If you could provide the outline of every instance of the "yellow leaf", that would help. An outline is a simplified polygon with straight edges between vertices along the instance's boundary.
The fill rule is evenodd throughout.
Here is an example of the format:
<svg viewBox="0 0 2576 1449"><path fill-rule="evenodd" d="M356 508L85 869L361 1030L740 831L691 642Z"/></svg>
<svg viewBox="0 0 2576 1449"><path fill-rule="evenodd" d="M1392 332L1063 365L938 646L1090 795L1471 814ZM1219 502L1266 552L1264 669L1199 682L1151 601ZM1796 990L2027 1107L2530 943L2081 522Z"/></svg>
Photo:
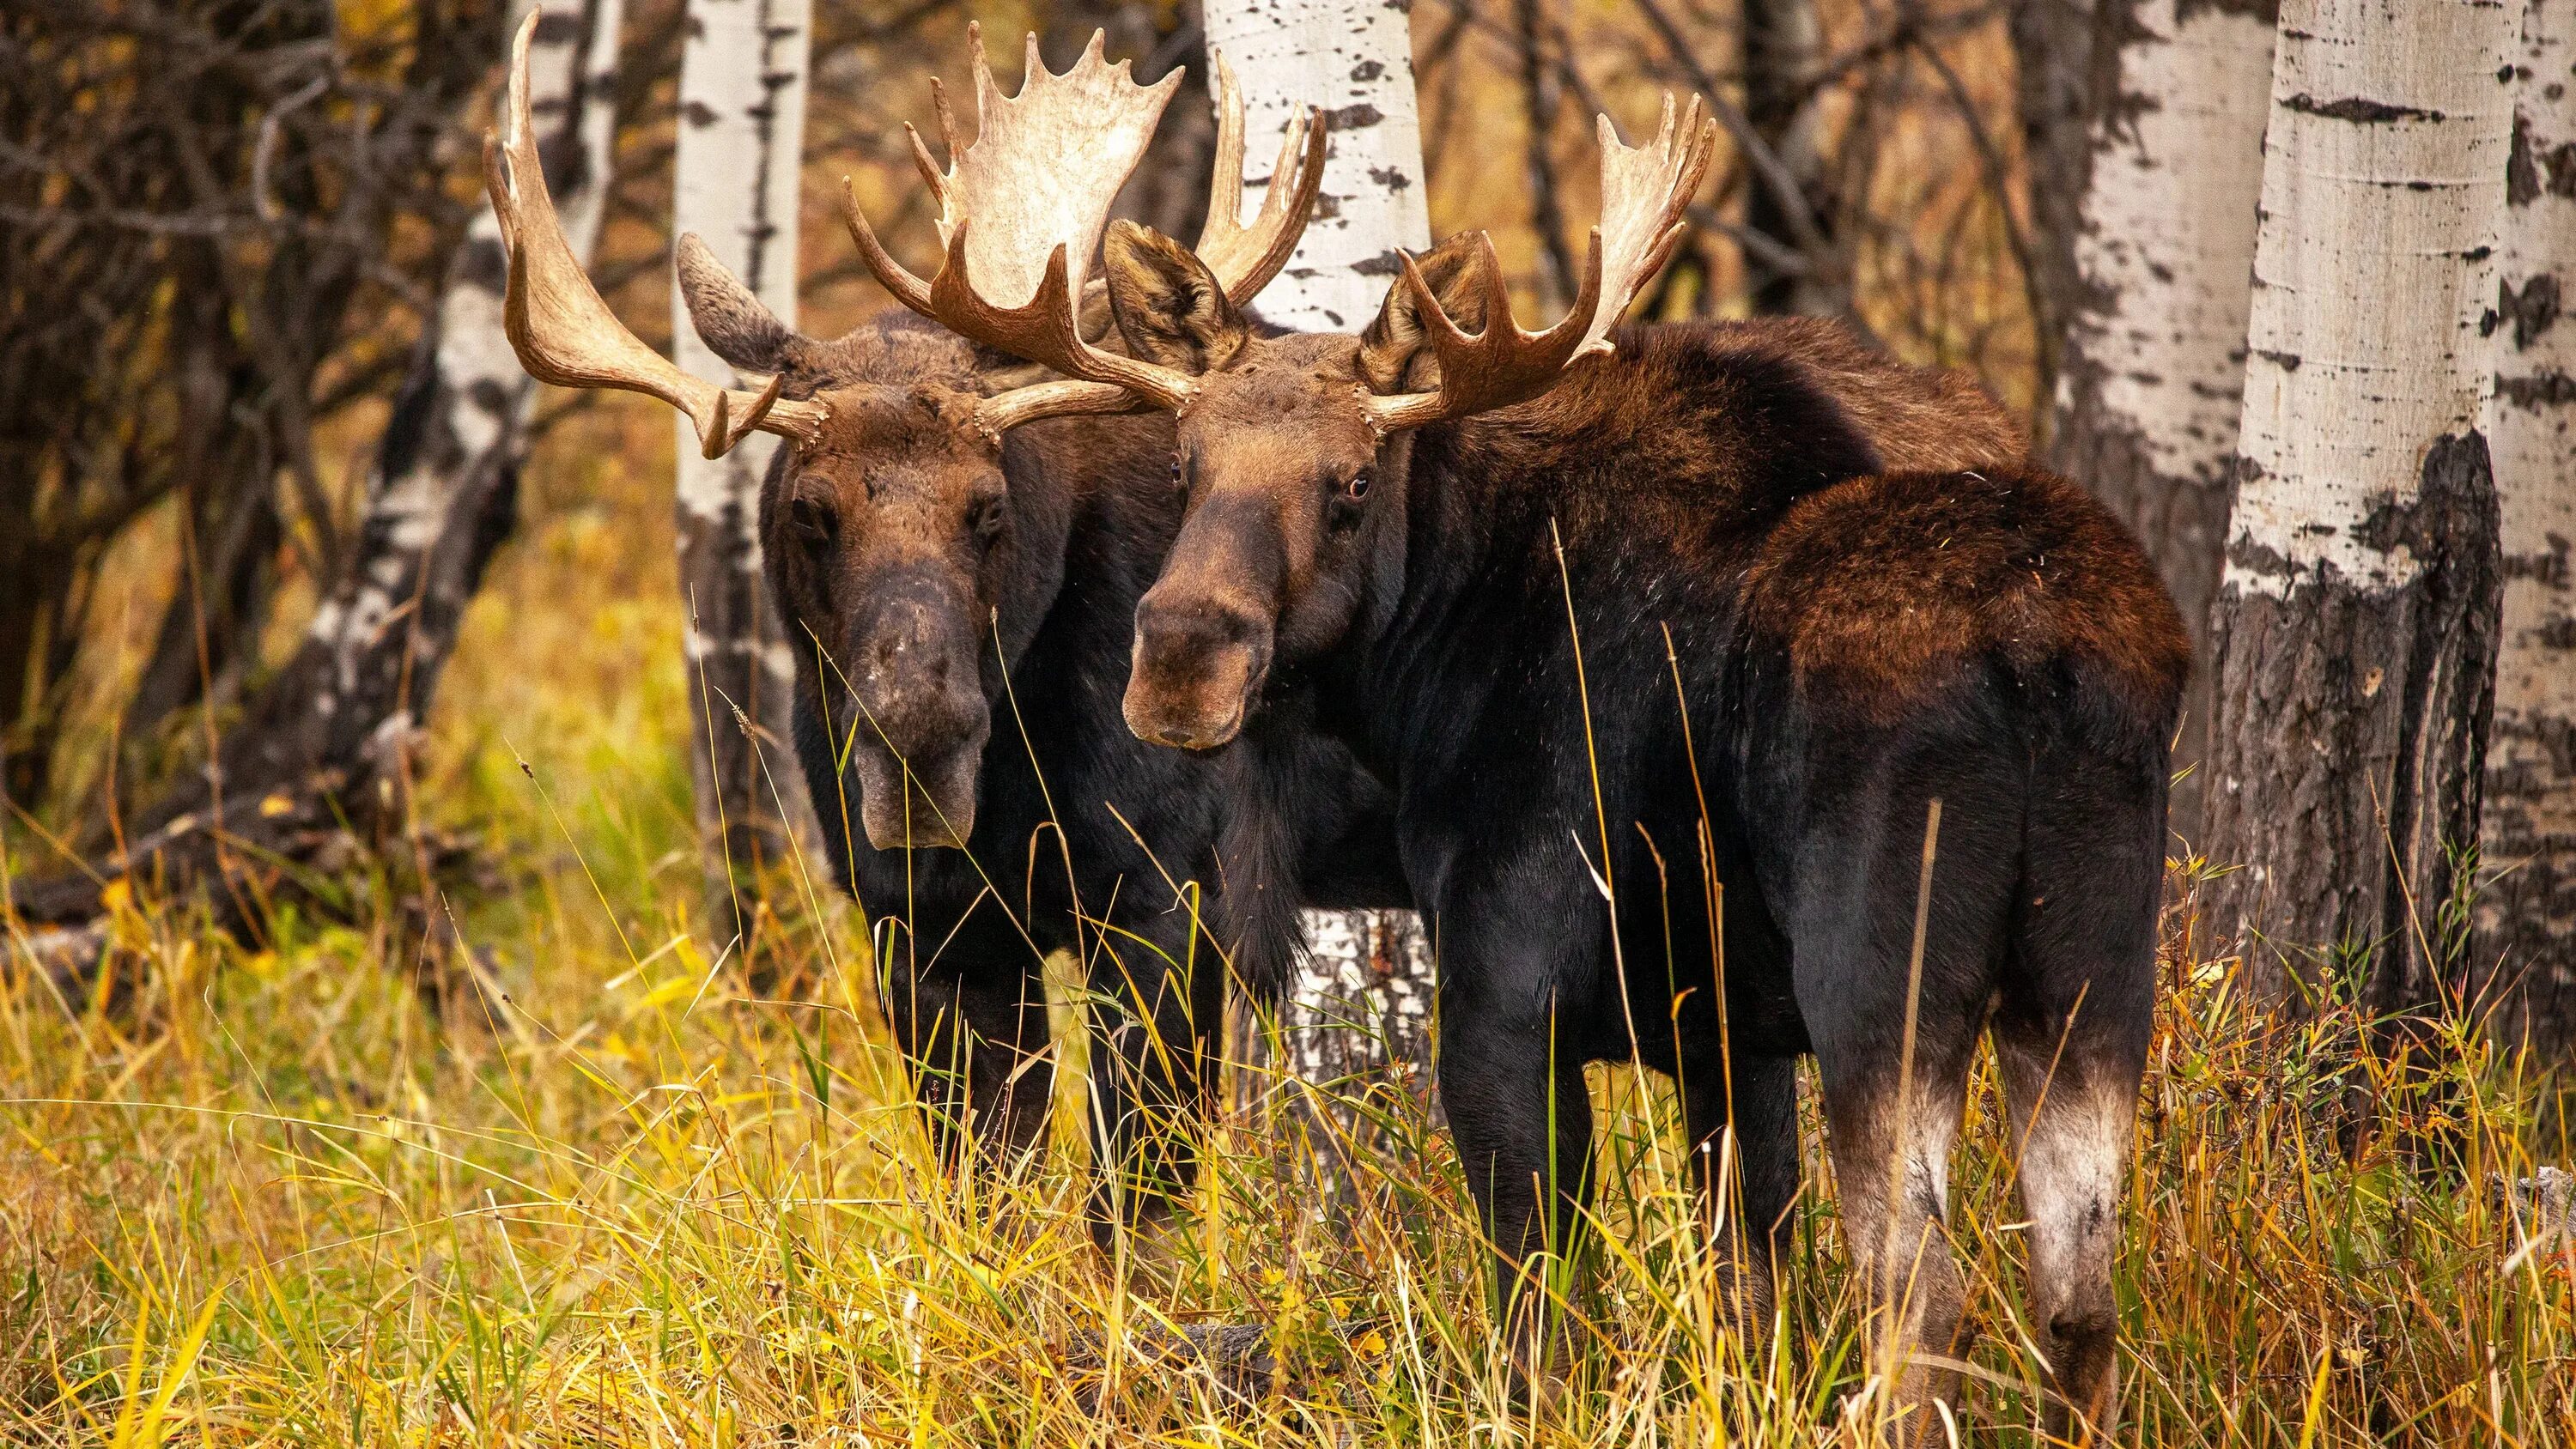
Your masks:
<svg viewBox="0 0 2576 1449"><path fill-rule="evenodd" d="M129 878L120 877L107 883L101 890L101 904L104 911L112 913L121 912L129 906L131 899L131 887Z"/></svg>
<svg viewBox="0 0 2576 1449"><path fill-rule="evenodd" d="M290 813L294 810L295 804L291 797L282 792L273 792L265 797L260 803L259 812L263 818L273 818Z"/></svg>
<svg viewBox="0 0 2576 1449"><path fill-rule="evenodd" d="M1373 1329L1354 1345L1355 1351L1364 1357L1373 1358L1382 1355L1387 1351L1388 1343L1380 1331Z"/></svg>

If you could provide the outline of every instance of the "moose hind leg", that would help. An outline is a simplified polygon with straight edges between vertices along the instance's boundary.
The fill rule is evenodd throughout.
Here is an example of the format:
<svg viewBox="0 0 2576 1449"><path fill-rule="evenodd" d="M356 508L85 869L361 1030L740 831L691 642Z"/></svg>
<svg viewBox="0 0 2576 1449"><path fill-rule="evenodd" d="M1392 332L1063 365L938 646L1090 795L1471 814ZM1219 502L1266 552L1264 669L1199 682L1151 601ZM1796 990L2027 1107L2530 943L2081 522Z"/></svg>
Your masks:
<svg viewBox="0 0 2576 1449"><path fill-rule="evenodd" d="M2125 790L2107 769L2084 771L2050 797L2067 808L2037 810L1994 1032L1997 1059L2019 1144L2018 1177L2028 1219L2029 1319L2055 1384L2042 1424L2053 1441L2108 1440L2117 1425L2116 1305L2113 1286L2122 1180L2132 1149L2135 1111L2154 1015L2156 929L2163 861L2156 828L2162 817L2161 763L2131 771Z"/></svg>

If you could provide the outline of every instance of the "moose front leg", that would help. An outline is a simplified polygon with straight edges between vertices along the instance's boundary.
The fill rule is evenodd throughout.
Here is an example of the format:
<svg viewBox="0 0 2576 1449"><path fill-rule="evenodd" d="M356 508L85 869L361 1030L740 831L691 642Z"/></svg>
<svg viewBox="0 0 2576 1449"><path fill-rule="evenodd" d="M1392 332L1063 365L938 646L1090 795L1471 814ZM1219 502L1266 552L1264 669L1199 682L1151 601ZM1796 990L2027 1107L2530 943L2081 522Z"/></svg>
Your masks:
<svg viewBox="0 0 2576 1449"><path fill-rule="evenodd" d="M977 1165L990 1170L1041 1144L1054 1086L1050 1032L1040 963L996 911L985 910L956 927L928 960L916 959L902 930L894 932L893 960L881 967L881 1000L892 1034L907 1059L935 1150L944 1168L955 1172L966 1158L970 1140Z"/></svg>
<svg viewBox="0 0 2576 1449"><path fill-rule="evenodd" d="M1731 1082L1722 1065L1710 1063L1697 1075L1684 1074L1681 1093L1694 1179L1717 1251L1727 1309L1748 1355L1768 1339L1774 1307L1777 1239L1798 1191L1801 1167L1797 1115L1797 1063L1793 1057L1737 1057Z"/></svg>
<svg viewBox="0 0 2576 1449"><path fill-rule="evenodd" d="M1551 1321L1570 1285L1592 1174L1592 1115L1580 1054L1558 1035L1558 1016L1544 991L1532 996L1526 987L1544 979L1542 963L1526 956L1480 954L1464 941L1453 941L1444 956L1437 1074L1454 1141L1495 1256L1494 1297L1516 1377L1533 1383L1552 1376L1562 1344Z"/></svg>
<svg viewBox="0 0 2576 1449"><path fill-rule="evenodd" d="M1178 911L1129 917L1095 946L1090 971L1095 1048L1090 1113L1095 1160L1094 1231L1105 1250L1119 1226L1162 1221L1197 1182L1201 1141L1211 1113L1223 1016L1223 967L1211 950L1190 951L1194 917Z"/></svg>

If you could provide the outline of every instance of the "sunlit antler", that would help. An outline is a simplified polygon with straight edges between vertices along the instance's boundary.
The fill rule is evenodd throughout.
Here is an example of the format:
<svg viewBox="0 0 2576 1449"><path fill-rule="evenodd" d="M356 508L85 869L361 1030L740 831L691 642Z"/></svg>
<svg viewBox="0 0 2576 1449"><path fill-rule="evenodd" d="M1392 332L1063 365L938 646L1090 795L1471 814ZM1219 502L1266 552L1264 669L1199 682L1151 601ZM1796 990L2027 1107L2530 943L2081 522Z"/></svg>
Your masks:
<svg viewBox="0 0 2576 1449"><path fill-rule="evenodd" d="M1602 218L1592 232L1581 292L1562 321L1541 334L1522 331L1512 314L1508 290L1489 237L1478 236L1487 325L1480 334L1466 335L1446 314L1411 256L1403 257L1404 278L1442 374L1437 392L1368 397L1365 403L1372 425L1382 434L1502 407L1545 393L1573 361L1612 350L1608 334L1642 285L1661 268L1685 232L1682 213L1704 176L1713 153L1716 128L1695 97L1677 124L1675 103L1667 96L1656 140L1637 148L1623 146L1606 116L1600 118Z"/></svg>
<svg viewBox="0 0 2576 1449"><path fill-rule="evenodd" d="M545 180L531 124L528 68L530 44L539 18L533 12L516 35L502 129L484 142L487 184L508 257L504 328L514 349L530 375L557 386L630 390L659 398L689 415L707 458L721 457L755 429L809 441L830 416L820 403L780 398L777 377L759 394L727 389L686 373L637 338L608 310L564 238Z"/></svg>
<svg viewBox="0 0 2576 1449"><path fill-rule="evenodd" d="M1148 88L1131 80L1128 63L1107 64L1100 33L1063 76L1047 71L1030 36L1024 84L1018 97L1002 97L983 54L979 27L969 25L978 110L977 138L961 147L943 93L937 111L952 163L943 173L910 127L917 165L940 208L937 222L946 253L938 275L926 283L890 257L844 184L843 215L870 270L907 306L978 342L1046 365L1072 378L1126 390L1119 401L1067 384L1049 383L1038 397L1005 396L986 404L988 431L1067 411L1110 412L1141 399L1176 408L1196 393L1196 382L1180 371L1091 347L1079 334L1077 299L1114 197L1134 170L1178 80L1177 73ZM1220 136L1210 215L1199 249L1231 299L1246 300L1282 268L1312 209L1320 179L1323 137L1319 118L1309 115L1291 126L1263 205L1250 227L1241 222L1242 112L1229 72L1219 70Z"/></svg>
<svg viewBox="0 0 2576 1449"><path fill-rule="evenodd" d="M1327 137L1318 112L1302 109L1290 122L1257 215L1248 229L1241 220L1245 149L1243 102L1231 68L1220 53L1211 52L1218 116L1207 217L1194 250L1238 306L1248 303L1286 265L1312 212L1320 185Z"/></svg>

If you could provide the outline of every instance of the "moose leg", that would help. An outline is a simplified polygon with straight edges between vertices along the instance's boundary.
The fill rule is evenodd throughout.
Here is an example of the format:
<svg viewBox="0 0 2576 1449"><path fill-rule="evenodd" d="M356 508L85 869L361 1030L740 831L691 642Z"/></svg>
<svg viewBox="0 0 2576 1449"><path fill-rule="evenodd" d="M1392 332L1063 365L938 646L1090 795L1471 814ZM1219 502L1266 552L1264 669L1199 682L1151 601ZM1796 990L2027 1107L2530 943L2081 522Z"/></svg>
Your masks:
<svg viewBox="0 0 2576 1449"><path fill-rule="evenodd" d="M2091 769L2048 795L2053 807L2033 810L2025 889L2019 894L1994 1036L2000 1073L2011 1109L2021 1191L2029 1222L2029 1324L2055 1383L2042 1425L2052 1442L2106 1442L2117 1428L2116 1308L2112 1275L2117 1246L2119 1194L2132 1147L2135 1109L2153 1022L2156 931L2163 861L2152 822L2161 819L2162 767L2151 761L2119 792L2107 770Z"/></svg>
<svg viewBox="0 0 2576 1449"><path fill-rule="evenodd" d="M893 960L882 968L881 998L892 1033L912 1068L916 1089L939 1159L954 1172L971 1138L979 1166L994 1167L1041 1143L1052 1097L1053 1067L1041 965L1024 941L993 911L984 909L957 926L926 961L915 958L903 933L897 933Z"/></svg>
<svg viewBox="0 0 2576 1449"><path fill-rule="evenodd" d="M1573 1264L1593 1169L1592 1116L1580 1051L1560 1038L1551 993L1543 986L1554 963L1537 954L1528 935L1515 947L1501 947L1489 927L1499 912L1443 912L1461 926L1445 944L1440 996L1439 1084L1457 1151L1495 1256L1495 1302L1504 1324L1515 1373L1526 1381L1541 1379L1553 1371L1556 1346L1545 1268Z"/></svg>
<svg viewBox="0 0 2576 1449"><path fill-rule="evenodd" d="M1782 1225L1794 1201L1800 1179L1796 1065L1794 1058L1737 1058L1731 1083L1716 1066L1685 1078L1682 1095L1694 1177L1719 1254L1729 1312L1748 1354L1768 1338L1775 1299L1776 1249Z"/></svg>
<svg viewBox="0 0 2576 1449"><path fill-rule="evenodd" d="M1864 799L1844 803L1802 841L1789 919L1797 999L1816 1051L1842 1223L1870 1304L1872 1364L1881 1374L1896 1443L1938 1442L1944 1434L1939 1404L1956 1405L1957 1374L1942 1363L1956 1355L1965 1284L1945 1234L1948 1164L1964 1111L1967 1074L1999 973L2019 842L2019 812L1981 810L1977 782L1952 779L1940 830L1929 910L1919 910L1926 802Z"/></svg>
<svg viewBox="0 0 2576 1449"><path fill-rule="evenodd" d="M1192 918L1183 911L1127 919L1096 947L1090 969L1095 1049L1090 1110L1095 1166L1094 1233L1106 1249L1119 1225L1163 1221L1197 1181L1200 1138L1210 1115L1223 1012L1222 967L1209 950L1190 953Z"/></svg>

